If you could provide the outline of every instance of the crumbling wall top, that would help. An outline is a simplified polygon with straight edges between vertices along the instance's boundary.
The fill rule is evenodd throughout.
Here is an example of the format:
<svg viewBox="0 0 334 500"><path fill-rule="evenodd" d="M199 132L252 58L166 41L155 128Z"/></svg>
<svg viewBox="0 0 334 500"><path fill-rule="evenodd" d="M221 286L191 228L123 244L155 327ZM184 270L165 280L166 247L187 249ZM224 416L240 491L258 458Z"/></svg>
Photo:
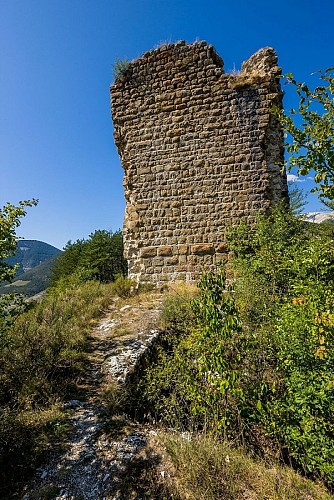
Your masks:
<svg viewBox="0 0 334 500"><path fill-rule="evenodd" d="M229 79L233 81L232 86L238 85L238 80L242 81L247 76L251 76L269 80L281 73L281 69L277 64L278 59L275 50L270 47L266 47L259 50L242 63L241 71L233 73L224 73L224 61L216 51L213 46L205 41L198 41L191 43L187 43L183 40L172 44L164 44L152 50L146 52L136 59L130 62L126 70L119 75L113 85L117 88L131 86L131 80L139 71L143 76L143 68L147 67L148 73L151 66L155 71L160 69L162 78L184 71L186 72L190 67L201 66L201 59L206 58L206 66L208 70L214 70L215 76L217 78ZM170 63L166 65L166 58ZM161 66L158 65L161 60Z"/></svg>
<svg viewBox="0 0 334 500"><path fill-rule="evenodd" d="M267 73L271 72L276 74L281 72L281 68L277 67L278 58L276 53L274 49L270 47L266 47L259 50L242 63L241 74L250 73L256 71L263 73Z"/></svg>

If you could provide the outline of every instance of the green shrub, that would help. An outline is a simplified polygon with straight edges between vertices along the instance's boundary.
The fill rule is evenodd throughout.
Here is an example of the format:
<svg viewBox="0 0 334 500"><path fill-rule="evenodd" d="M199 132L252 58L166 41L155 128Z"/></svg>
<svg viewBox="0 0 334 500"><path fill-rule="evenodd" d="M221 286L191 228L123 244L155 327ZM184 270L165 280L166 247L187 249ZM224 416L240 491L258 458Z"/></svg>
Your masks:
<svg viewBox="0 0 334 500"><path fill-rule="evenodd" d="M275 331L276 365L280 373L281 389L276 392L263 410L262 420L265 430L279 441L291 460L299 466L306 473L318 474L330 483L334 482L334 456L333 441L334 421L333 417L334 401L334 316L333 312L334 300L333 290L329 291L327 285L310 287L306 285L304 290L299 290L300 295L282 304Z"/></svg>
<svg viewBox="0 0 334 500"><path fill-rule="evenodd" d="M192 310L192 298L194 294L185 287L180 288L179 288L166 297L161 314L161 327L164 329L159 338L159 343L156 347L155 357L151 361L150 367L139 380L137 385L131 388L132 397L131 399L135 404L135 408L130 408L136 413L136 417L141 417L151 415L152 418L162 419L169 424L177 426L183 418L183 412L182 401L177 402L177 396L171 393L171 388L176 380L175 350L180 342L181 338L187 337L194 323L194 316Z"/></svg>
<svg viewBox="0 0 334 500"><path fill-rule="evenodd" d="M334 353L332 348L334 337L333 307L334 303L334 247L332 234L327 228L306 223L277 208L267 217L260 217L256 228L253 232L238 228L232 236L231 246L235 252L234 267L237 277L235 285L235 300L243 322L243 329L251 334L261 335L268 340L263 347L261 368L258 374L263 383L264 391L259 397L257 421L265 434L277 443L281 450L281 455L306 473L320 476L330 483L334 482L333 425L334 392L333 387Z"/></svg>
<svg viewBox="0 0 334 500"><path fill-rule="evenodd" d="M123 60L116 58L115 62L113 65L113 77L115 81L121 76L127 76L129 70L130 64L130 62L127 58Z"/></svg>
<svg viewBox="0 0 334 500"><path fill-rule="evenodd" d="M277 208L268 216L259 216L256 226L248 227L243 223L230 234L230 247L234 253L232 264L235 275L234 285L228 287L222 270L204 275L199 283L199 296L191 302L193 319L187 325L182 316L182 307L176 303L166 308L169 329L155 365L147 371L142 381L141 395L152 415L174 426L189 429L204 429L224 437L242 442L266 455L276 456L291 463L303 472L323 479L329 484L334 485L333 419L334 397L334 341L334 247L332 234L321 227L308 224L293 216L283 208Z"/></svg>
<svg viewBox="0 0 334 500"><path fill-rule="evenodd" d="M24 296L21 294L15 294L12 293L0 295L0 351L10 340L8 335L8 331L13 324L15 320L18 316L33 306L27 303Z"/></svg>
<svg viewBox="0 0 334 500"><path fill-rule="evenodd" d="M172 334L185 333L194 325L194 316L192 308L192 302L193 292L186 287L179 289L166 297L164 301L163 308L161 312L161 325L164 330Z"/></svg>
<svg viewBox="0 0 334 500"><path fill-rule="evenodd" d="M161 349L155 366L148 371L143 394L147 399L146 404L153 414L157 414L165 421L173 426L202 428L206 426L221 428L230 421L230 394L231 382L239 379L238 356L235 347L235 340L240 330L240 323L234 305L233 297L225 286L224 272L215 274L211 273L204 275L199 283L199 296L194 298L175 296L166 301L163 317L167 329L163 339L163 349ZM228 352L232 361L228 367L223 354Z"/></svg>
<svg viewBox="0 0 334 500"><path fill-rule="evenodd" d="M131 296L131 294L135 292L135 284L131 279L127 277L122 275L118 275L112 285L113 290L116 295L122 298L126 298Z"/></svg>

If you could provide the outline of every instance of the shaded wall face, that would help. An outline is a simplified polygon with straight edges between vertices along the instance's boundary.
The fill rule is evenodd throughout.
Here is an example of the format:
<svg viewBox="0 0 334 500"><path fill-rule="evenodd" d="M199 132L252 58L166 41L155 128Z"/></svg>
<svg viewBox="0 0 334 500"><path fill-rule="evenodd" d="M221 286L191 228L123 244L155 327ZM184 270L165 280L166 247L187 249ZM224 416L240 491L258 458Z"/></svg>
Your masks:
<svg viewBox="0 0 334 500"><path fill-rule="evenodd" d="M279 69L276 65L276 55L272 49L262 49L244 64L242 73L237 76L224 74L221 60L212 47L202 42L189 45L182 43L163 47L148 53L130 65L128 72L111 87L111 101L116 143L124 170L124 184L126 203L124 226L124 241L130 276L138 280L160 283L167 280L195 280L204 268L211 268L227 255L224 237L227 228L243 218L253 219L257 212L264 210L287 194L286 176L281 174L279 165L283 160L282 132L270 111L273 104L281 105L281 94L277 77Z"/></svg>

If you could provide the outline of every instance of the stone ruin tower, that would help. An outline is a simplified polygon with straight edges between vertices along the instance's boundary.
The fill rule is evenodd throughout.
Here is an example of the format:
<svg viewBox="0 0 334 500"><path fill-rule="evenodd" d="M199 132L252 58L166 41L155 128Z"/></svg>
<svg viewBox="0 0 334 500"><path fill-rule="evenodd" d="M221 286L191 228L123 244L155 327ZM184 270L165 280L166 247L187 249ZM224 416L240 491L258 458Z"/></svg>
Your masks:
<svg viewBox="0 0 334 500"><path fill-rule="evenodd" d="M242 218L252 220L259 211L265 211L270 205L287 196L286 175L281 173L280 166L283 161L283 135L277 120L270 111L273 105L281 106L282 94L279 81L280 69L277 65L277 56L272 48L261 49L243 63L240 74L224 74L223 62L212 46L203 41L190 44L179 42L150 51L131 63L110 88L115 142L123 165L126 208L123 231L126 257L129 265L129 276L137 281L158 283L181 280L194 281L204 269L211 269L227 255L224 234L229 226Z"/></svg>

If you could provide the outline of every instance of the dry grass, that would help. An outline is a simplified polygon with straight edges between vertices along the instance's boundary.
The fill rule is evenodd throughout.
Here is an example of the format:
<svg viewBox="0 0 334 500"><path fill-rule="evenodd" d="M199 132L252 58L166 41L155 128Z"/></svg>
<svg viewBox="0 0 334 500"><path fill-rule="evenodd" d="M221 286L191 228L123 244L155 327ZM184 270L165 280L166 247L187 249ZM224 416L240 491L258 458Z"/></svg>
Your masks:
<svg viewBox="0 0 334 500"><path fill-rule="evenodd" d="M190 297L195 297L198 293L198 288L196 284L192 284L184 282L178 282L172 283L171 281L168 286L168 295L178 295Z"/></svg>
<svg viewBox="0 0 334 500"><path fill-rule="evenodd" d="M170 490L175 498L194 500L215 500L219 499L234 500L257 500L261 499L280 500L324 500L333 498L323 485L317 484L300 476L290 468L281 466L277 464L269 466L262 461L251 458L241 449L234 449L224 443L219 442L207 436L186 436L182 438L178 435L169 433L162 436L162 443L173 466L173 472L169 474Z"/></svg>
<svg viewBox="0 0 334 500"><path fill-rule="evenodd" d="M122 413L124 405L126 401L127 395L124 387L120 384L113 378L109 376L102 389L101 394L101 401L103 402L107 412L111 416L117 415Z"/></svg>
<svg viewBox="0 0 334 500"><path fill-rule="evenodd" d="M230 75L232 76L229 81L229 87L234 90L255 86L262 83L266 80L266 75L262 72L258 72L254 71L250 73L244 74Z"/></svg>
<svg viewBox="0 0 334 500"><path fill-rule="evenodd" d="M146 292L142 292L127 298L118 300L116 308L113 312L113 317L117 321L117 325L112 336L113 338L126 336L128 331L129 336L135 336L140 331L146 330L157 327L156 326L163 297L163 295L157 290Z"/></svg>

